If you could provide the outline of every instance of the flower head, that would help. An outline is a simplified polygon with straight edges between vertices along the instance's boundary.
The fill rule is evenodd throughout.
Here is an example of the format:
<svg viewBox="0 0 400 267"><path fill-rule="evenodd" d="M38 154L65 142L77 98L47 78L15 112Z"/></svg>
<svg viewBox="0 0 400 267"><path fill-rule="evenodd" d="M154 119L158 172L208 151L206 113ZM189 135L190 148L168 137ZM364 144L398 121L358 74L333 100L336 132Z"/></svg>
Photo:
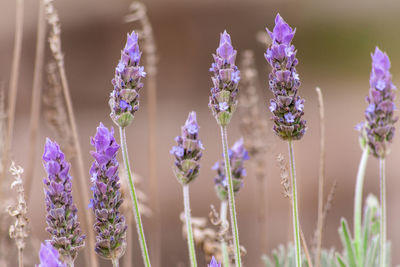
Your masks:
<svg viewBox="0 0 400 267"><path fill-rule="evenodd" d="M232 47L230 35L225 31L221 34L219 46L216 50L216 54L213 55L214 61L209 71L213 73L212 79L213 85L209 99L209 107L212 111L214 116L219 124L223 126L228 124L237 105L238 84L240 80L240 73L235 63L237 51Z"/></svg>
<svg viewBox="0 0 400 267"><path fill-rule="evenodd" d="M298 89L300 85L300 80L296 68L298 61L296 57L296 51L291 42L296 32L282 18L278 13L275 20L275 26L272 32L267 29L267 31L272 40L272 44L267 49L265 55L266 59L273 69L269 75L269 82L270 88L274 95L270 102L270 110L273 114L272 119L275 124L273 128L275 133L284 140L296 140L301 139L305 132L306 128L306 121L302 120L304 105L304 100L298 94Z"/></svg>
<svg viewBox="0 0 400 267"><path fill-rule="evenodd" d="M40 264L36 267L66 267L67 265L63 263L59 260L59 254L57 250L52 246L50 242L46 242L43 244L42 242L39 254L40 262Z"/></svg>
<svg viewBox="0 0 400 267"><path fill-rule="evenodd" d="M366 99L368 106L365 111L366 123L364 124L366 141L375 157L384 158L388 152L388 144L392 142L395 131L394 123L398 120L398 117L394 117L394 112L396 108L394 102L395 96L394 91L396 88L392 83L392 79L390 71L390 61L388 56L377 47L376 48L374 54L371 55L372 59L372 68L370 76L370 86L369 95Z"/></svg>
<svg viewBox="0 0 400 267"><path fill-rule="evenodd" d="M244 146L244 141L242 137L239 140L235 142L233 146L228 151L228 155L230 160L230 164L232 173L233 187L234 192L236 193L240 190L243 185L243 179L246 175L246 170L244 167L244 161L249 159L249 155L247 151ZM228 180L225 174L225 164L223 160L222 160L215 163L212 169L217 171L217 175L215 179L214 179L216 191L221 200L226 200L228 197Z"/></svg>
<svg viewBox="0 0 400 267"><path fill-rule="evenodd" d="M107 259L119 259L124 253L126 249L126 235L127 225L124 216L118 211L123 201L121 197L120 186L118 171L119 164L116 158L119 146L114 137L114 131L112 127L110 132L101 122L97 129L96 135L91 140L91 145L96 149L90 153L95 160L92 165L90 172L92 184L93 197L91 200L90 206L95 213L96 221L94 225L94 229L96 233L96 243L95 250L97 254Z"/></svg>
<svg viewBox="0 0 400 267"><path fill-rule="evenodd" d="M144 86L141 82L141 78L146 76L143 66L139 66L141 55L138 43L138 36L134 31L128 35L126 44L124 48L121 52L121 57L115 70L115 76L112 82L114 89L111 94L109 103L111 110L110 116L117 125L121 127L125 127L129 125L133 119L134 113L139 109L139 90Z"/></svg>
<svg viewBox="0 0 400 267"><path fill-rule="evenodd" d="M81 234L80 226L77 217L77 209L72 198L72 178L69 174L70 164L66 161L63 153L57 143L47 139L43 156L44 166L48 175L43 181L45 185L45 199L47 215L46 220L48 226L46 229L51 235L52 240L49 240L52 246L57 249L63 262L71 265L76 258L78 250L84 246L84 242L85 236Z"/></svg>
<svg viewBox="0 0 400 267"><path fill-rule="evenodd" d="M208 267L221 267L221 264L217 262L217 261L214 256L213 256L210 262L210 264L208 264Z"/></svg>
<svg viewBox="0 0 400 267"><path fill-rule="evenodd" d="M175 138L177 145L173 147L169 153L175 157L174 173L179 182L183 184L187 184L197 177L199 170L200 166L199 161L202 155L202 151L204 148L201 142L198 137L199 126L198 126L196 118L196 113L193 111L189 113L189 115L183 127L182 125L181 135Z"/></svg>

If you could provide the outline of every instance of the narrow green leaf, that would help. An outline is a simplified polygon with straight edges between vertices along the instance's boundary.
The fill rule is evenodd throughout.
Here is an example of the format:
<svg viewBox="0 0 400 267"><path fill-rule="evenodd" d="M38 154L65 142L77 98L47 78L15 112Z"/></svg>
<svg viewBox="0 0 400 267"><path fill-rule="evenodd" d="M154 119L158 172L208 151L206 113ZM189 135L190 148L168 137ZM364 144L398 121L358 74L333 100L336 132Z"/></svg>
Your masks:
<svg viewBox="0 0 400 267"><path fill-rule="evenodd" d="M356 258L354 246L352 242L351 237L349 233L347 221L344 219L342 219L341 223L342 227L339 229L339 233L341 237L343 245L344 245L347 255L349 267L357 267L356 260Z"/></svg>

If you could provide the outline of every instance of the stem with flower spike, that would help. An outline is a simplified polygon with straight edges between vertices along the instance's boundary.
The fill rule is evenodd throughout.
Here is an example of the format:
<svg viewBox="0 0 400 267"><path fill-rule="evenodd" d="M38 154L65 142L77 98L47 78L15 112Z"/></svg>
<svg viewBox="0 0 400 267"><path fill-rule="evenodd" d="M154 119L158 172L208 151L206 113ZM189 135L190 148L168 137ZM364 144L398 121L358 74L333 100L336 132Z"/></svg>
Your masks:
<svg viewBox="0 0 400 267"><path fill-rule="evenodd" d="M223 150L225 165L225 172L228 179L228 196L231 218L232 231L234 242L234 247L236 267L241 267L240 245L239 240L239 236L237 220L234 194L233 187L233 183L231 171L230 162L228 151L228 147L227 132L226 126L221 126L221 136L222 140Z"/></svg>
<svg viewBox="0 0 400 267"><path fill-rule="evenodd" d="M293 144L291 140L289 140L288 143L290 162L290 169L292 181L292 202L293 218L293 222L294 238L296 250L296 265L297 267L301 267L301 252L300 237L298 212L297 197L296 177L295 164L294 159Z"/></svg>
<svg viewBox="0 0 400 267"><path fill-rule="evenodd" d="M119 127L120 133L120 139L123 156L125 167L127 174L129 185L133 206L133 211L136 222L137 230L139 238L142 255L144 262L146 267L150 267L151 266L145 238L141 217L139 210L139 207L135 189L130 168L126 139L125 128Z"/></svg>
<svg viewBox="0 0 400 267"><path fill-rule="evenodd" d="M223 238L221 241L221 247L223 262L223 266L225 267L229 267L230 260L229 257L227 244L225 240ZM226 200L222 201L221 200L220 214L220 218L222 226L223 227L225 227L227 224L227 210L228 204Z"/></svg>
<svg viewBox="0 0 400 267"><path fill-rule="evenodd" d="M385 162L385 158L381 158L379 159L380 171L380 196L381 206L380 227L380 267L386 267L386 193Z"/></svg>
<svg viewBox="0 0 400 267"><path fill-rule="evenodd" d="M185 214L185 218L187 233L187 238L189 253L191 265L191 267L197 267L197 263L196 256L194 241L192 228L191 215L190 205L189 192L189 186L190 185L187 184L183 185L184 206Z"/></svg>

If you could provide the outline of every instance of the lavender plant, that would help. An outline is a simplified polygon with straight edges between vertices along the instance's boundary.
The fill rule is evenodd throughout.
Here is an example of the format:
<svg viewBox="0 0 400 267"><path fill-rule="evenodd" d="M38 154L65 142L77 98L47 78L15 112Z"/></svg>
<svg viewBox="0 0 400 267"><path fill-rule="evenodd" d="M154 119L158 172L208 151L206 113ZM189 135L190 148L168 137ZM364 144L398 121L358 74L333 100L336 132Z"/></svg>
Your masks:
<svg viewBox="0 0 400 267"><path fill-rule="evenodd" d="M212 259L210 262L210 264L208 264L208 267L221 267L221 264L217 262L217 261L213 256Z"/></svg>
<svg viewBox="0 0 400 267"><path fill-rule="evenodd" d="M90 206L93 210L96 218L94 229L96 233L96 245L95 249L96 253L104 258L111 260L114 266L119 266L119 260L123 255L127 246L126 235L127 225L125 221L125 217L118 211L123 201L121 197L120 186L118 171L119 164L116 158L119 147L114 137L114 132L113 127L110 132L101 122L97 129L96 135L91 140L91 145L96 149L90 153L95 160L92 165L90 172L92 183L93 198L91 200Z"/></svg>
<svg viewBox="0 0 400 267"><path fill-rule="evenodd" d="M296 266L300 267L301 263L301 252L297 197L296 177L293 148L293 141L301 139L305 133L306 127L306 121L302 119L304 106L304 100L298 94L298 89L300 85L300 80L296 68L298 61L296 57L297 52L291 42L296 32L284 21L282 17L278 14L275 19L275 26L272 32L266 29L272 41L265 54L265 58L272 68L269 78L269 86L275 97L270 100L270 110L273 114L272 119L275 124L273 128L274 132L282 139L288 142L290 160L292 183L292 200L293 220L294 238L296 249Z"/></svg>
<svg viewBox="0 0 400 267"><path fill-rule="evenodd" d="M237 52L232 45L230 35L225 31L221 34L219 46L216 50L216 54L213 54L214 60L215 61L211 66L210 70L213 74L212 79L213 85L209 99L209 106L217 122L220 126L225 166L225 172L228 178L228 195L231 218L232 232L233 234L236 267L240 267L241 265L240 246L234 195L234 187L229 159L228 150L227 127L236 108L238 102L237 98L238 90L238 84L240 80L240 73L235 63Z"/></svg>
<svg viewBox="0 0 400 267"><path fill-rule="evenodd" d="M114 89L110 95L109 103L111 110L110 116L119 127L121 147L122 147L123 158L129 182L129 186L133 204L133 211L136 223L143 260L146 267L151 267L150 260L145 238L139 207L130 167L126 139L125 128L131 124L135 113L139 107L139 90L144 86L141 82L141 78L147 76L144 71L144 67L139 65L141 56L138 43L138 36L134 31L128 35L126 44L124 48L121 52L121 57L115 71L115 76L112 82Z"/></svg>
<svg viewBox="0 0 400 267"><path fill-rule="evenodd" d="M183 185L183 189L185 216L187 235L188 246L191 264L192 267L196 267L197 265L196 255L192 227L190 207L189 188L189 183L195 179L198 176L200 167L199 161L202 156L202 151L204 148L198 136L199 127L196 118L196 112L190 112L184 125L181 129L181 136L176 137L177 146L174 146L169 153L175 157L175 162L173 169L175 175L178 181Z"/></svg>
<svg viewBox="0 0 400 267"><path fill-rule="evenodd" d="M229 162L232 169L233 190L235 194L240 190L243 185L243 179L246 175L246 170L244 167L244 161L249 160L249 156L247 151L244 146L243 138L241 138L237 141L236 141L232 148L228 150ZM225 164L224 159L215 163L212 169L217 171L217 175L215 179L214 178L216 192L221 201L220 215L220 219L222 223L227 223L228 180L225 170ZM226 242L223 239L221 242L221 248L223 259L223 263L224 267L228 267L230 261Z"/></svg>
<svg viewBox="0 0 400 267"><path fill-rule="evenodd" d="M67 267L67 265L60 260L58 251L52 246L50 242L46 242L43 244L42 242L39 254L40 262L40 264L36 266L38 267Z"/></svg>
<svg viewBox="0 0 400 267"><path fill-rule="evenodd" d="M77 216L77 209L72 198L72 178L69 174L70 165L65 159L64 154L60 149L59 145L47 138L43 155L44 167L48 175L43 181L46 186L45 191L45 201L47 214L46 219L48 227L45 229L50 233L51 237L49 241L53 247L57 249L60 254L61 260L68 266L73 266L78 252L84 245L85 235L82 235Z"/></svg>

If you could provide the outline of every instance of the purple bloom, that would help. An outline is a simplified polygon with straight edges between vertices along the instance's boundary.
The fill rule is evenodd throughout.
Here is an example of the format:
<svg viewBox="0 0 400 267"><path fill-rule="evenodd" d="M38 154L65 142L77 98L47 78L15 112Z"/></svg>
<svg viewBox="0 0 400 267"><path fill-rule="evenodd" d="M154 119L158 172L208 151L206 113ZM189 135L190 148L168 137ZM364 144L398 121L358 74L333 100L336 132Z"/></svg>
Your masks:
<svg viewBox="0 0 400 267"><path fill-rule="evenodd" d="M114 131L112 127L110 132L101 122L97 129L96 135L91 140L91 145L96 149L90 153L95 160L92 165L90 172L92 184L93 197L90 206L93 210L95 214L96 220L94 227L96 234L96 239L95 252L104 258L109 259L119 259L125 252L127 243L126 236L127 225L124 216L118 211L123 201L121 197L120 186L118 171L119 164L116 158L119 146L114 137Z"/></svg>
<svg viewBox="0 0 400 267"><path fill-rule="evenodd" d="M240 80L240 73L235 63L237 51L232 47L230 35L225 31L221 34L219 46L216 50L216 54L213 55L214 60L209 71L213 73L212 79L213 85L209 99L209 107L212 111L214 116L219 124L223 126L228 124L237 105L238 84Z"/></svg>
<svg viewBox="0 0 400 267"><path fill-rule="evenodd" d="M66 267L67 265L61 262L59 258L59 254L57 250L52 246L50 242L46 242L43 244L42 242L39 254L40 262L40 264L36 266L39 267Z"/></svg>
<svg viewBox="0 0 400 267"><path fill-rule="evenodd" d="M228 150L228 154L230 161L231 169L232 173L233 187L234 192L236 193L240 190L243 185L243 179L246 175L246 171L244 167L244 161L250 159L248 152L244 146L244 142L243 138L242 138L235 142L231 149ZM216 191L221 200L228 200L228 180L225 174L225 164L224 159L215 163L212 169L217 171L217 175L215 179L214 179Z"/></svg>
<svg viewBox="0 0 400 267"><path fill-rule="evenodd" d="M129 125L134 117L134 113L139 109L139 90L144 86L141 82L141 78L147 76L144 71L144 67L139 65L141 56L138 43L138 35L133 31L127 38L127 42L124 48L121 52L121 58L115 70L115 76L112 82L114 89L110 96L109 104L111 109L111 117L116 124L121 127L125 127Z"/></svg>
<svg viewBox="0 0 400 267"><path fill-rule="evenodd" d="M210 260L210 264L208 264L208 267L221 267L221 264L217 262L215 258L214 257L213 255L211 262Z"/></svg>
<svg viewBox="0 0 400 267"><path fill-rule="evenodd" d="M65 159L65 157L58 144L46 138L45 150L43 156L44 166L48 175L43 181L46 186L45 191L45 201L47 214L46 221L48 226L46 229L51 235L52 239L49 240L52 246L57 249L63 262L71 265L76 258L78 250L84 246L84 242L85 236L81 234L80 224L77 220L77 209L72 198L72 178L69 174L70 164Z"/></svg>
<svg viewBox="0 0 400 267"><path fill-rule="evenodd" d="M274 122L274 132L284 140L300 140L305 133L306 127L306 121L301 119L304 113L304 100L298 94L298 89L300 85L300 80L296 68L298 61L296 57L296 51L291 42L296 32L282 18L278 13L275 20L275 26L272 32L267 29L267 31L272 40L272 44L266 49L265 57L267 61L273 69L269 75L269 82L270 88L274 95L274 99L270 100L270 110L273 114L272 119Z"/></svg>
<svg viewBox="0 0 400 267"><path fill-rule="evenodd" d="M179 182L183 184L187 184L198 176L200 166L199 162L202 155L202 151L204 148L201 142L198 137L199 126L198 126L196 118L196 114L193 110L192 112L190 112L185 124L181 129L181 136L177 136L175 139L178 144L172 148L170 152L175 158L175 162L173 170L175 175Z"/></svg>
<svg viewBox="0 0 400 267"><path fill-rule="evenodd" d="M396 108L394 102L395 95L394 93L395 87L392 83L392 79L390 71L390 60L386 53L383 53L377 46L373 55L371 55L372 59L372 68L370 76L370 86L369 95L366 99L368 106L365 112L366 121L365 126L365 139L374 155L379 158L385 157L388 152L388 144L392 142L395 130L394 124L398 119L398 117L394 117L394 111Z"/></svg>

